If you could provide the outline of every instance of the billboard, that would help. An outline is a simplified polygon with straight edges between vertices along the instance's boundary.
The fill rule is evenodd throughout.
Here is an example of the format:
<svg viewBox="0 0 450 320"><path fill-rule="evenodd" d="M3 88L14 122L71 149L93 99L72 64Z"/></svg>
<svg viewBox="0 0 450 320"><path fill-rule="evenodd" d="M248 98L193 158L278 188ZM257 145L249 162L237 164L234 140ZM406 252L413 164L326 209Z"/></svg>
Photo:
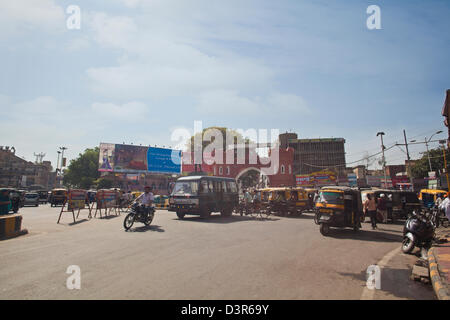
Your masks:
<svg viewBox="0 0 450 320"><path fill-rule="evenodd" d="M181 170L181 151L163 148L116 144L100 143L99 167L99 171L105 172L128 173L157 173L180 174Z"/></svg>
<svg viewBox="0 0 450 320"><path fill-rule="evenodd" d="M319 171L321 172L316 172L309 175L296 175L296 182L297 186L313 186L317 187L322 186L333 184L333 185L336 184L337 178L336 180L336 175L334 172L330 171Z"/></svg>

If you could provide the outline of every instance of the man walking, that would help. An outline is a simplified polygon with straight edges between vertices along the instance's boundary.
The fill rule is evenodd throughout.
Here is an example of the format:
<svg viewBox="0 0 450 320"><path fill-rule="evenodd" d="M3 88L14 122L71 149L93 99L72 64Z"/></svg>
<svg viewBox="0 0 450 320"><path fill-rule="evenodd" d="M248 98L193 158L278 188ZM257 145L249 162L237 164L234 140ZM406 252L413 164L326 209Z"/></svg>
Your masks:
<svg viewBox="0 0 450 320"><path fill-rule="evenodd" d="M373 231L374 230L377 229L376 215L377 211L377 205L375 199L375 197L370 194L367 194L367 198L364 202L364 210L365 216L367 212L368 213L370 217Z"/></svg>
<svg viewBox="0 0 450 320"><path fill-rule="evenodd" d="M379 202L378 200L377 208L379 212L382 217L383 221L383 223L387 223L387 208L386 199L384 194L381 194L380 197Z"/></svg>

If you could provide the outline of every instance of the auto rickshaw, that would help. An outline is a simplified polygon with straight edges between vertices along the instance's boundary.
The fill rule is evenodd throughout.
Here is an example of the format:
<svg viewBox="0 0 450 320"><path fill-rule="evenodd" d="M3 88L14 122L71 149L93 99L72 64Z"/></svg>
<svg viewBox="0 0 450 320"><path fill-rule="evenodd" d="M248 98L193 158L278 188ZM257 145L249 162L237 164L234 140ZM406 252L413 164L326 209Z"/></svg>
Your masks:
<svg viewBox="0 0 450 320"><path fill-rule="evenodd" d="M418 198L422 203L423 207L429 209L434 207L437 199L439 197L443 200L445 195L447 194L447 191L443 190L435 189L421 189Z"/></svg>
<svg viewBox="0 0 450 320"><path fill-rule="evenodd" d="M304 212L308 210L309 210L310 205L307 191L305 189L298 187L294 188L290 188L286 191L286 195L288 210L289 214L294 215L300 215Z"/></svg>
<svg viewBox="0 0 450 320"><path fill-rule="evenodd" d="M313 211L315 208L314 198L317 193L318 195L319 190L314 188L306 188L304 189L307 193L308 199L308 210Z"/></svg>
<svg viewBox="0 0 450 320"><path fill-rule="evenodd" d="M17 189L11 188L9 190L9 197L11 201L11 206L10 211L12 211L15 213L17 213L20 207L23 207L24 201L23 197L22 199L22 194Z"/></svg>
<svg viewBox="0 0 450 320"><path fill-rule="evenodd" d="M59 205L63 206L67 198L67 190L63 188L55 188L54 190L53 188L50 197L50 201L51 207L53 207Z"/></svg>
<svg viewBox="0 0 450 320"><path fill-rule="evenodd" d="M327 236L330 231L330 227L344 228L348 227L353 228L354 231L358 231L361 226L362 208L361 194L359 190L348 187L338 186L331 186L329 187L322 187L319 194L319 199L316 204L317 211L316 215L315 222L320 225L320 231L322 235Z"/></svg>
<svg viewBox="0 0 450 320"><path fill-rule="evenodd" d="M38 190L40 191L35 191L38 193L39 197L39 202L42 203L46 204L48 201L48 191L44 190Z"/></svg>
<svg viewBox="0 0 450 320"><path fill-rule="evenodd" d="M399 206L401 205L400 217L406 219L411 215L413 211L421 211L422 207L422 204L418 197L416 193L412 191L398 191L400 202Z"/></svg>

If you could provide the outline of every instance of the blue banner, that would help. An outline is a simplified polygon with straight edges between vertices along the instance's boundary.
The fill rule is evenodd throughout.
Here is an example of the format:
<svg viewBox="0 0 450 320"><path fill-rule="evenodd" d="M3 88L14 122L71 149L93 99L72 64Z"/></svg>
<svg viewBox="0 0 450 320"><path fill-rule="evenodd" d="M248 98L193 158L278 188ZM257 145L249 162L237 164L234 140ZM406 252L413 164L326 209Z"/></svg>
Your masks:
<svg viewBox="0 0 450 320"><path fill-rule="evenodd" d="M157 173L165 173L180 174L181 170L181 151L169 149L149 147L147 153L148 172Z"/></svg>

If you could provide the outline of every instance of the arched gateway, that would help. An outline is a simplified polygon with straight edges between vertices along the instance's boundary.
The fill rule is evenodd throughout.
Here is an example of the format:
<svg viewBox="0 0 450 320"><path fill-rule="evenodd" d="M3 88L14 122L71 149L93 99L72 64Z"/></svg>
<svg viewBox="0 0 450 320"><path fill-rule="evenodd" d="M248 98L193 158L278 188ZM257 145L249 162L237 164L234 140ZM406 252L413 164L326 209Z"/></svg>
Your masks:
<svg viewBox="0 0 450 320"><path fill-rule="evenodd" d="M244 164L208 164L204 162L200 165L195 165L184 160L182 166L183 175L192 174L197 171L201 171L207 173L208 175L230 177L237 180L247 173L253 170L260 173L260 175L267 177L268 182L268 186L274 187L285 186L294 186L295 182L294 174L292 170L294 157L294 153L292 148L285 149L279 149L279 156L277 170L275 174L266 175L261 169L271 167L267 164L262 164L259 156L257 156L257 160L255 164L250 164L247 156ZM194 158L192 153L190 159ZM185 158L185 154L182 155L184 159L189 157ZM226 159L225 152L223 158Z"/></svg>

